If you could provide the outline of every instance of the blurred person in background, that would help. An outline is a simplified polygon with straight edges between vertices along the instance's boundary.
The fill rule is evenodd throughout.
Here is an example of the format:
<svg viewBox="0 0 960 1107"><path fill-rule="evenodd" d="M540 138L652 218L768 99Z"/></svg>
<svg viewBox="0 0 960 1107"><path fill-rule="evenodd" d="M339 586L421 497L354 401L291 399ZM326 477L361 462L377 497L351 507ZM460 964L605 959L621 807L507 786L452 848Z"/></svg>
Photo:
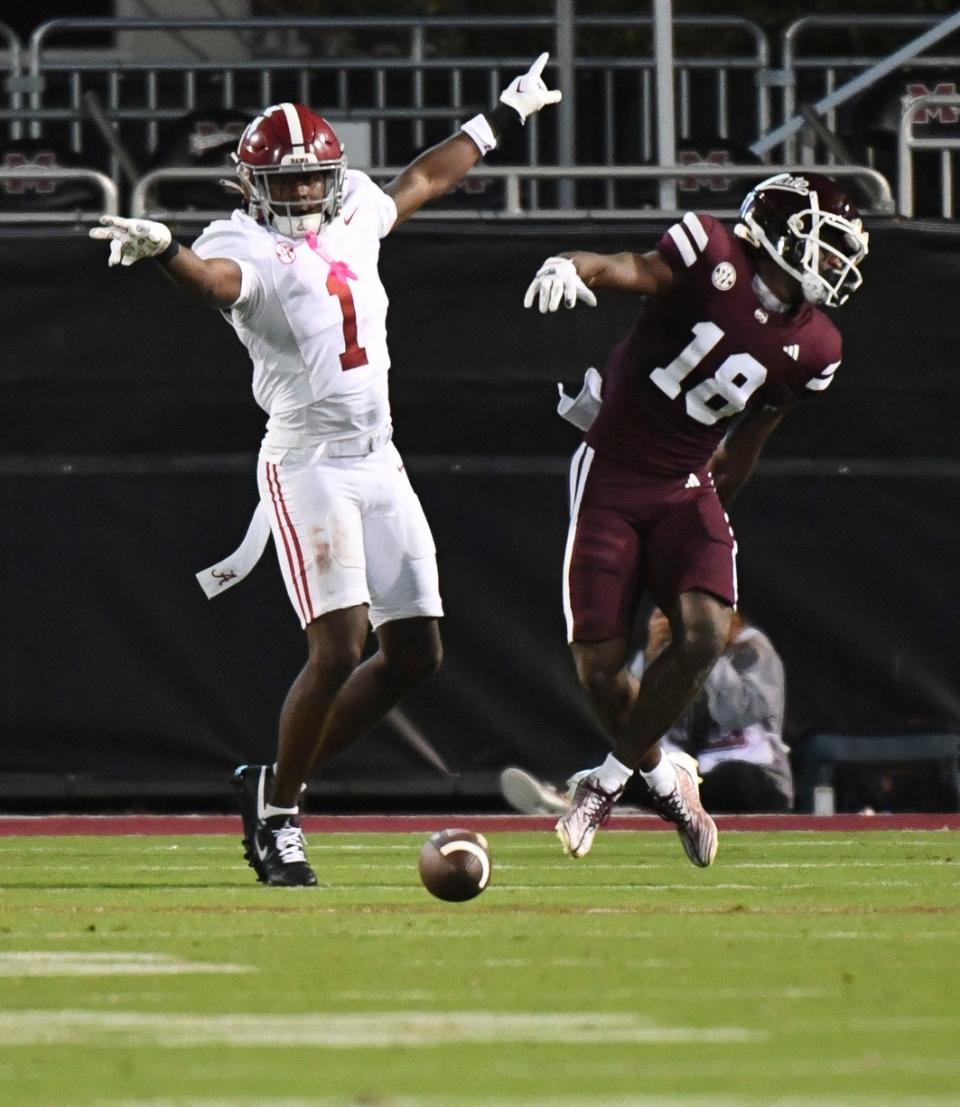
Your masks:
<svg viewBox="0 0 960 1107"><path fill-rule="evenodd" d="M257 464L260 503L243 544L234 554L197 576L208 595L217 595L251 571L272 533L289 598L306 635L308 657L281 709L275 765L240 765L233 778L242 816L244 855L260 880L268 885L315 886L299 821L302 784L335 755L365 735L400 699L436 669L441 659L440 619L442 611L432 533L392 439L386 331L387 295L378 273L380 241L424 204L449 192L498 141L500 133L562 97L542 81L546 52L503 90L496 107L467 121L454 136L424 152L383 188L347 165L342 145L326 120L304 105L285 102L268 107L244 129L236 155L238 178L247 209L210 224L190 248L175 241L168 226L154 221L104 216L90 236L110 242L109 264L126 266L151 257L178 287L224 314L251 355L255 398L269 417ZM377 636L377 652L362 661L370 627Z"/></svg>
<svg viewBox="0 0 960 1107"><path fill-rule="evenodd" d="M597 410L578 412L576 397L567 411L587 433L570 467L570 519L564 562L563 597L569 643L579 679L613 747L603 764L581 776L556 830L565 854L584 857L636 770L649 787L657 811L675 825L688 860L702 868L713 863L718 844L716 825L701 803L696 762L684 751L662 755L658 741L686 712L729 640L737 599L736 542L725 510L751 474L769 436L797 401L828 389L842 360L841 334L819 307L842 305L862 283L860 267L869 245L857 208L832 179L814 173L780 173L761 182L747 195L732 229L705 213L688 212L663 235L655 250L604 255L581 251L547 257L527 289L523 305L545 312L596 301L595 290L621 290L645 297L638 323L611 353L603 373L585 381L585 397ZM668 616L671 642L646 668L640 681L630 669L629 632L644 593Z"/></svg>
<svg viewBox="0 0 960 1107"><path fill-rule="evenodd" d="M767 635L737 612L732 618L729 641L694 700L679 721L661 738L661 750L668 754L683 752L695 758L702 778L699 791L705 805L719 813L773 813L793 810L794 785L787 746L782 738L785 700L785 680L783 662ZM503 798L516 810L529 814L562 814L568 807L570 795L518 767L509 767L500 775ZM635 656L629 667L637 679L670 642L670 623L658 608L649 617L646 647ZM648 790L633 777L625 790L625 798L646 806L651 802ZM580 774L576 774L567 783L575 787Z"/></svg>

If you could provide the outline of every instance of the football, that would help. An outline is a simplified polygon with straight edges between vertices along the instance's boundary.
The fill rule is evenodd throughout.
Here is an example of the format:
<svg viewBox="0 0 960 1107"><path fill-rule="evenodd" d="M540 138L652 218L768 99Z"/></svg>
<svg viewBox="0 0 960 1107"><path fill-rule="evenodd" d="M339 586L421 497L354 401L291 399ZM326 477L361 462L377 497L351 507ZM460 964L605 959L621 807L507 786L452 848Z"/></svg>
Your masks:
<svg viewBox="0 0 960 1107"><path fill-rule="evenodd" d="M432 834L422 846L419 861L419 872L422 883L431 894L445 901L466 901L479 895L487 885L492 871L487 841L482 834L462 829L445 829Z"/></svg>

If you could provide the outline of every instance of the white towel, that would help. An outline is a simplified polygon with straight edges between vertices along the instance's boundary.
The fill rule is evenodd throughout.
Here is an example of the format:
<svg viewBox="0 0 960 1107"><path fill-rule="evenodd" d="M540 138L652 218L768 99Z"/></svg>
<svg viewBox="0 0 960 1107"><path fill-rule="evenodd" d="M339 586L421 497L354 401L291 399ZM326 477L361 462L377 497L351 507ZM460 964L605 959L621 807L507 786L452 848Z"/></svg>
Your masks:
<svg viewBox="0 0 960 1107"><path fill-rule="evenodd" d="M262 556L270 537L270 524L262 504L258 504L254 512L243 540L239 547L230 555L216 564L197 573L196 578L209 599L216 597L246 577Z"/></svg>
<svg viewBox="0 0 960 1107"><path fill-rule="evenodd" d="M558 384L559 398L557 409L558 414L563 418L585 432L589 429L598 414L601 404L602 379L596 368L590 367L585 371L583 385L575 398L565 393L562 384Z"/></svg>

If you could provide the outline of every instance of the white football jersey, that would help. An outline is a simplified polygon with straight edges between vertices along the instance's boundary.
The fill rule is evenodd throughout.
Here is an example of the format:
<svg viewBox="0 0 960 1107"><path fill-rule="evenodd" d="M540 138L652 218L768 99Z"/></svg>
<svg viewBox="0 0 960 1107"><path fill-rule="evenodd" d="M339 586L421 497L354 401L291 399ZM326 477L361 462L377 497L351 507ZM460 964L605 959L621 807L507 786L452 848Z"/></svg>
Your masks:
<svg viewBox="0 0 960 1107"><path fill-rule="evenodd" d="M397 217L394 201L365 174L350 169L346 175L342 213L314 239L290 239L237 210L229 219L212 222L191 247L200 257L233 259L243 271L240 299L224 314L246 347L253 363L254 398L269 416L264 444L273 447L293 447L373 433L390 426L386 324L388 299L378 273L380 240L392 229Z"/></svg>

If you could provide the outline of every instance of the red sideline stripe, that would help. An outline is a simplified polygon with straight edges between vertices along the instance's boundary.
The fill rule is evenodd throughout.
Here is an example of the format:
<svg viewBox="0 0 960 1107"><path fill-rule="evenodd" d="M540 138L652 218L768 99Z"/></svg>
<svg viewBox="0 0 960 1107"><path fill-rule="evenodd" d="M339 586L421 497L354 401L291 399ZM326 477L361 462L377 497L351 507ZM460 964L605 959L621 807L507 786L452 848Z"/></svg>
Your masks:
<svg viewBox="0 0 960 1107"><path fill-rule="evenodd" d="M89 835L145 835L240 834L240 816L216 815L45 815L41 816L0 816L0 836ZM458 827L489 833L500 831L551 831L555 821L552 817L512 815L465 815L455 813L432 815L316 815L303 817L303 828L308 833L404 832L427 833L443 828ZM867 816L855 814L828 816L800 815L738 815L718 816L716 821L721 831L788 831L960 830L960 813L912 813ZM614 815L606 829L617 830L672 831L673 827L655 815Z"/></svg>
<svg viewBox="0 0 960 1107"><path fill-rule="evenodd" d="M304 625L314 620L314 615L303 553L284 498L277 465L266 462L267 478L294 586L300 605ZM287 531L296 554L294 558L287 540Z"/></svg>

